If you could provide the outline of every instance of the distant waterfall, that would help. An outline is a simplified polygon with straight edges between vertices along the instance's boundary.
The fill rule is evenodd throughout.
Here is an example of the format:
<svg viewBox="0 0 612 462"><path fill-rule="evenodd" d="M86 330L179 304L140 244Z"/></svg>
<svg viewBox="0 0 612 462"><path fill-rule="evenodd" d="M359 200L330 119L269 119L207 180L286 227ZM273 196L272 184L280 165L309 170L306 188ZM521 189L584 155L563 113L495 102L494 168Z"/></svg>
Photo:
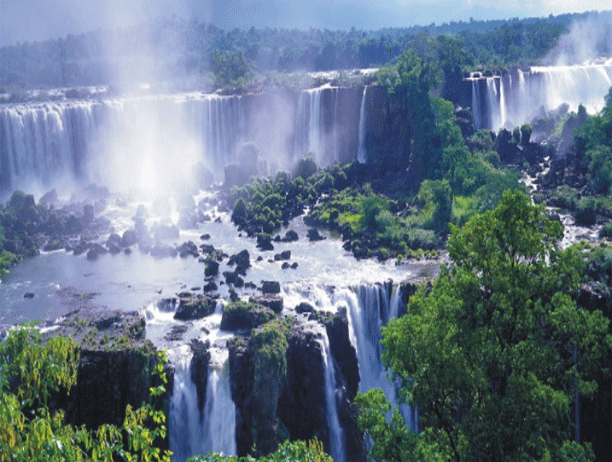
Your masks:
<svg viewBox="0 0 612 462"><path fill-rule="evenodd" d="M360 164L365 164L367 160L367 151L365 143L366 141L366 105L367 91L368 87L367 84L364 88L360 106L359 124L358 133L358 141L359 145L357 159Z"/></svg>
<svg viewBox="0 0 612 462"><path fill-rule="evenodd" d="M342 138L339 128L340 108L339 88L335 87L324 86L316 89L303 90L298 97L298 104L295 119L295 129L294 156L298 158L312 152L318 165L327 165L339 161L341 156Z"/></svg>
<svg viewBox="0 0 612 462"><path fill-rule="evenodd" d="M203 162L214 173L220 174L224 166L232 160L239 144L244 141L246 129L245 105L242 96L193 95L120 98L96 101L62 102L0 106L0 192L6 192L15 189L45 188L74 181L94 181L119 189L171 182L183 178L194 163Z"/></svg>
<svg viewBox="0 0 612 462"><path fill-rule="evenodd" d="M211 365L209 369L205 403L203 409L199 409L196 387L191 378L190 356L180 358L175 367L173 395L170 402L169 433L170 448L174 454L172 458L173 462L183 462L193 455L206 454L213 452L222 453L226 455L235 455L237 451L235 434L236 420L236 413L235 406L231 398L229 379L226 363L219 369ZM227 358L227 349L224 354Z"/></svg>
<svg viewBox="0 0 612 462"><path fill-rule="evenodd" d="M513 127L531 121L534 117L543 116L548 112L556 109L563 104L567 104L570 111L576 111L581 103L590 114L598 113L605 104L604 98L612 85L612 61L603 63L568 66L535 66L528 70L514 69L499 76L483 77L477 72L470 79L472 91L472 112L477 129L485 128L497 130L506 125ZM480 82L485 82L487 90L483 95L480 90ZM483 105L486 109L486 117L482 112Z"/></svg>
<svg viewBox="0 0 612 462"><path fill-rule="evenodd" d="M333 359L327 334L323 329L321 336L320 342L325 370L325 394L327 410L327 420L329 431L330 444L331 454L334 462L344 462L346 458L346 451L345 446L344 433L339 421L336 397L336 379Z"/></svg>

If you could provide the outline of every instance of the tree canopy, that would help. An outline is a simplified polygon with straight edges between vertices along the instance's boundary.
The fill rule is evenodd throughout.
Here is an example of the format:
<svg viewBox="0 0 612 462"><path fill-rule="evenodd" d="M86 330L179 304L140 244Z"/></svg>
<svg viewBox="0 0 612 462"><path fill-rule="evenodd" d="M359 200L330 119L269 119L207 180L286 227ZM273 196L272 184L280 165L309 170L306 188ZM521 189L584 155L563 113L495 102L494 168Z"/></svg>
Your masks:
<svg viewBox="0 0 612 462"><path fill-rule="evenodd" d="M572 297L579 286L582 260L574 249L561 250L557 245L562 233L561 224L548 218L542 208L531 205L529 197L521 192L506 192L496 208L474 216L460 229L452 225L448 246L451 264L443 269L430 291L424 288L409 299L406 315L390 322L383 332L383 361L401 383L401 390L408 403L418 406L422 433L412 436L401 423L372 418L372 410L384 410L386 405L378 390L359 398L361 426L374 438L373 455L379 460L412 460L413 454L429 454L424 460L487 461L592 460L589 446L572 442L572 406L575 396L590 396L597 388L593 375L601 368L601 359L610 352L611 342L607 321L601 312L579 308ZM380 437L382 427L395 436Z"/></svg>

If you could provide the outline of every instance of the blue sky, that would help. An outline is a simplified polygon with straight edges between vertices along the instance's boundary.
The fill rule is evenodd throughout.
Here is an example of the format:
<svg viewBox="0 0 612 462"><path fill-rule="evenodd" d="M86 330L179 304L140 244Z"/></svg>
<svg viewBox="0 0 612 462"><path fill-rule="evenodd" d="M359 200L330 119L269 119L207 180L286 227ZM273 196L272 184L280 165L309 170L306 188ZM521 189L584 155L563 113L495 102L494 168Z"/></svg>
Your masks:
<svg viewBox="0 0 612 462"><path fill-rule="evenodd" d="M609 0L576 1L564 0L505 0L497 3L486 0L0 0L0 46L21 41L37 41L95 29L99 27L125 26L162 15L175 15L187 19L194 17L211 22L226 29L236 27L247 28L252 27L305 28L314 27L336 29L347 29L352 26L365 29L378 29L382 27L398 27L463 20L476 19L495 19L517 17L538 17L569 12L612 9Z"/></svg>

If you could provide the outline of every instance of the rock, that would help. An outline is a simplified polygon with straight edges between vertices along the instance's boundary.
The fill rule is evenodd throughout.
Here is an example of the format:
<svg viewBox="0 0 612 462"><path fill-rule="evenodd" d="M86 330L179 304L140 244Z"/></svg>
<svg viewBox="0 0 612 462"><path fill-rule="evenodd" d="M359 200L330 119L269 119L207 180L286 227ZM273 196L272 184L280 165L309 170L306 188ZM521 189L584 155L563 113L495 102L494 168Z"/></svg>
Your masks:
<svg viewBox="0 0 612 462"><path fill-rule="evenodd" d="M191 256L197 259L199 255L198 248L192 241L189 241L182 244L178 247L179 256L182 258L186 258L187 256Z"/></svg>
<svg viewBox="0 0 612 462"><path fill-rule="evenodd" d="M218 275L219 269L219 263L215 260L209 257L208 257L204 260L205 264L205 268L204 273L205 277L213 277Z"/></svg>
<svg viewBox="0 0 612 462"><path fill-rule="evenodd" d="M231 266L236 265L235 272L242 275L246 275L246 270L251 266L250 261L250 256L248 250L242 250L237 254L230 257L228 264Z"/></svg>
<svg viewBox="0 0 612 462"><path fill-rule="evenodd" d="M299 239L298 235L295 231L291 230L289 230L285 235L285 236L283 239L284 242L294 242L298 240Z"/></svg>
<svg viewBox="0 0 612 462"><path fill-rule="evenodd" d="M210 234L205 233L207 234L202 234L200 237L201 240L209 240L211 236L210 235Z"/></svg>
<svg viewBox="0 0 612 462"><path fill-rule="evenodd" d="M252 329L267 322L275 317L275 313L270 308L254 303L247 303L239 300L228 304L224 308L220 327L221 330L232 331L248 329Z"/></svg>
<svg viewBox="0 0 612 462"><path fill-rule="evenodd" d="M24 293L24 298L29 299L30 299L34 298L35 294L31 292L28 292Z"/></svg>
<svg viewBox="0 0 612 462"><path fill-rule="evenodd" d="M274 250L274 248L270 235L266 234L261 234L261 233L257 235L257 245L256 243L257 248L258 248L263 251L269 251Z"/></svg>
<svg viewBox="0 0 612 462"><path fill-rule="evenodd" d="M262 287L261 289L263 294L276 294L280 293L280 283L277 281L262 281Z"/></svg>
<svg viewBox="0 0 612 462"><path fill-rule="evenodd" d="M52 189L43 195L39 200L39 204L43 204L47 206L55 205L59 202L56 190Z"/></svg>
<svg viewBox="0 0 612 462"><path fill-rule="evenodd" d="M87 259L91 261L97 260L99 256L107 253L107 251L104 247L99 244L96 243L91 246L87 252Z"/></svg>
<svg viewBox="0 0 612 462"><path fill-rule="evenodd" d="M114 244L110 244L108 247L110 254L115 255L121 252L121 248L118 246Z"/></svg>
<svg viewBox="0 0 612 462"><path fill-rule="evenodd" d="M204 404L206 401L206 394L208 379L208 372L211 356L209 350L210 346L208 342L204 342L193 339L190 345L193 354L190 365L191 373L191 380L195 385L198 398L198 403L199 409L203 409Z"/></svg>
<svg viewBox="0 0 612 462"><path fill-rule="evenodd" d="M212 292L217 291L218 287L216 283L212 281L211 281L204 285L203 290L205 292Z"/></svg>
<svg viewBox="0 0 612 462"><path fill-rule="evenodd" d="M196 294L198 295L191 295L187 297L179 297L179 301L174 318L175 319L184 321L191 320L200 319L213 313L214 313L216 306L218 297Z"/></svg>
<svg viewBox="0 0 612 462"><path fill-rule="evenodd" d="M286 260L290 260L291 256L291 252L290 250L287 250L283 251L279 254L275 254L274 256L274 260L277 261Z"/></svg>
<svg viewBox="0 0 612 462"><path fill-rule="evenodd" d="M296 306L295 310L298 314L315 312L314 311L314 307L310 304L305 302L301 302L300 304Z"/></svg>
<svg viewBox="0 0 612 462"><path fill-rule="evenodd" d="M237 288L242 288L244 285L244 281L240 276L236 275L236 277L234 281L234 286Z"/></svg>
<svg viewBox="0 0 612 462"><path fill-rule="evenodd" d="M281 264L281 269L285 270L290 268L290 264L287 262L283 262L282 266Z"/></svg>
<svg viewBox="0 0 612 462"><path fill-rule="evenodd" d="M177 342L182 341L185 333L188 329L188 325L184 324L180 325L176 325L171 328L171 331L164 336L164 340L172 342Z"/></svg>
<svg viewBox="0 0 612 462"><path fill-rule="evenodd" d="M117 247L121 247L122 245L122 237L115 233L113 233L109 235L109 237L106 242L107 247L111 247L112 246Z"/></svg>
<svg viewBox="0 0 612 462"><path fill-rule="evenodd" d="M135 231L131 230L127 230L122 234L121 241L121 247L129 247L136 244L137 240L137 236Z"/></svg>
<svg viewBox="0 0 612 462"><path fill-rule="evenodd" d="M277 314L280 314L283 308L283 298L279 295L269 294L264 295L254 295L249 298L249 303L256 303L265 306L269 308Z"/></svg>
<svg viewBox="0 0 612 462"><path fill-rule="evenodd" d="M319 232L316 228L312 228L307 230L307 235L310 242L323 240L326 237L321 236Z"/></svg>
<svg viewBox="0 0 612 462"><path fill-rule="evenodd" d="M235 272L231 272L227 271L222 273L224 274L223 275L227 284L235 284L236 280L236 279L238 276Z"/></svg>
<svg viewBox="0 0 612 462"><path fill-rule="evenodd" d="M293 269L297 269L298 268L298 264L297 262L293 262L291 265L292 270Z"/></svg>

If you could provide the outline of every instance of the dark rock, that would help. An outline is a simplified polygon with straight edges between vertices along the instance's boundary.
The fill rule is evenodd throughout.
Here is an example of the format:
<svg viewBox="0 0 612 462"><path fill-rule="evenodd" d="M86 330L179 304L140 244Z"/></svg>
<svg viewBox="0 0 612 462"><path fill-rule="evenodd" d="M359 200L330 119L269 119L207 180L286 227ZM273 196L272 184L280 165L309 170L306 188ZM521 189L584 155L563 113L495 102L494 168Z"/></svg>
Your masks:
<svg viewBox="0 0 612 462"><path fill-rule="evenodd" d="M265 251L269 251L274 250L274 248L270 235L266 234L261 234L261 233L257 235L257 241L256 245L260 250Z"/></svg>
<svg viewBox="0 0 612 462"><path fill-rule="evenodd" d="M307 230L307 235L310 242L323 240L326 237L321 236L319 232L316 228L312 228Z"/></svg>
<svg viewBox="0 0 612 462"><path fill-rule="evenodd" d="M293 262L291 265L292 270L293 269L297 269L298 268L298 264L297 262Z"/></svg>
<svg viewBox="0 0 612 462"><path fill-rule="evenodd" d="M211 356L209 350L210 346L208 342L204 342L193 339L190 345L193 355L191 362L191 379L195 385L198 398L198 408L202 411L206 398L206 392L208 380L208 372Z"/></svg>
<svg viewBox="0 0 612 462"><path fill-rule="evenodd" d="M280 293L280 283L277 281L262 281L262 287L261 289L263 294L276 294Z"/></svg>
<svg viewBox="0 0 612 462"><path fill-rule="evenodd" d="M202 234L200 237L201 240L209 240L211 236L210 235L210 234L205 233L207 234Z"/></svg>
<svg viewBox="0 0 612 462"><path fill-rule="evenodd" d="M190 295L186 297L185 296L179 297L179 301L174 318L175 319L184 321L191 320L200 319L213 313L214 313L216 306L218 297L211 296L206 294L202 295L198 294Z"/></svg>
<svg viewBox="0 0 612 462"><path fill-rule="evenodd" d="M285 270L290 268L290 264L287 262L283 262L283 264L281 266L282 269Z"/></svg>
<svg viewBox="0 0 612 462"><path fill-rule="evenodd" d="M178 342L183 340L183 337L189 326L185 324L176 325L172 327L169 333L164 336L164 340L172 342Z"/></svg>
<svg viewBox="0 0 612 462"><path fill-rule="evenodd" d="M180 245L177 249L181 258L185 258L189 256L191 256L197 259L199 255L198 248L191 240Z"/></svg>
<svg viewBox="0 0 612 462"><path fill-rule="evenodd" d="M231 272L227 271L222 273L225 279L225 282L229 284L235 284L236 280L236 279L238 276L235 272Z"/></svg>
<svg viewBox="0 0 612 462"><path fill-rule="evenodd" d="M283 298L279 295L268 294L264 295L254 295L249 298L249 303L256 303L265 306L269 308L277 314L280 314L283 308Z"/></svg>
<svg viewBox="0 0 612 462"><path fill-rule="evenodd" d="M109 237L106 242L107 247L113 246L117 247L121 247L122 245L122 237L115 233L111 233Z"/></svg>
<svg viewBox="0 0 612 462"><path fill-rule="evenodd" d="M34 298L35 294L31 292L28 292L24 293L24 298L29 299L30 299Z"/></svg>
<svg viewBox="0 0 612 462"><path fill-rule="evenodd" d="M121 252L121 248L118 246L114 244L109 244L108 247L110 254L115 255Z"/></svg>
<svg viewBox="0 0 612 462"><path fill-rule="evenodd" d="M275 253L274 258L275 261L290 260L291 256L291 252L290 250L286 250L284 252L283 250L280 254L276 254Z"/></svg>
<svg viewBox="0 0 612 462"><path fill-rule="evenodd" d="M232 331L248 329L253 329L273 319L276 315L270 308L254 303L246 303L240 300L227 304L224 309L220 327L221 330Z"/></svg>
<svg viewBox="0 0 612 462"><path fill-rule="evenodd" d="M128 247L126 247L123 251L125 255L130 255L132 252L132 250Z"/></svg>
<svg viewBox="0 0 612 462"><path fill-rule="evenodd" d="M107 251L104 247L99 244L96 243L91 246L87 252L87 259L91 261L96 260L99 256L107 253Z"/></svg>
<svg viewBox="0 0 612 462"><path fill-rule="evenodd" d="M206 278L207 277L213 277L218 275L219 267L219 263L215 260L209 257L204 258L205 268L204 273Z"/></svg>
<svg viewBox="0 0 612 462"><path fill-rule="evenodd" d="M248 250L242 250L237 254L230 257L228 264L231 266L236 265L235 272L242 275L246 275L246 270L251 266L250 261L250 256Z"/></svg>
<svg viewBox="0 0 612 462"><path fill-rule="evenodd" d="M308 303L304 302L301 302L300 304L296 306L295 310L298 314L315 312L314 311L314 307Z"/></svg>
<svg viewBox="0 0 612 462"><path fill-rule="evenodd" d="M216 283L212 281L211 281L204 285L203 290L205 292L212 292L217 291L218 287Z"/></svg>
<svg viewBox="0 0 612 462"><path fill-rule="evenodd" d="M299 239L298 235L295 231L291 230L289 230L285 235L284 239L282 240L285 242L294 242L298 240Z"/></svg>

